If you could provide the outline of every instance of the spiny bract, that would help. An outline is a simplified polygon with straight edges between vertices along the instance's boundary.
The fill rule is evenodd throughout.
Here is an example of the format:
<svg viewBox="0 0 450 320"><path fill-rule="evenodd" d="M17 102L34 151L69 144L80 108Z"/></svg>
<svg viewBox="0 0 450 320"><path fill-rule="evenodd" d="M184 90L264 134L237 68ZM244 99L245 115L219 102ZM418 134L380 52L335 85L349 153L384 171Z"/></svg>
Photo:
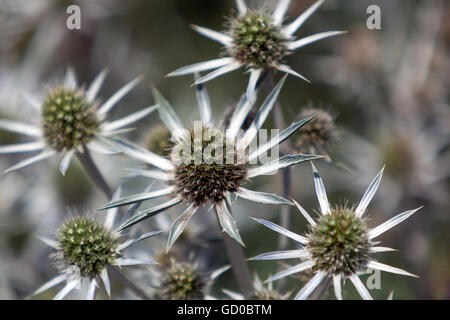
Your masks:
<svg viewBox="0 0 450 320"><path fill-rule="evenodd" d="M95 107L88 103L82 91L78 90L67 89L63 87L57 87L50 92L44 100L42 108L42 116L44 136L48 145L58 152L67 151L86 143L90 142L98 131L100 124L95 114L96 110Z"/></svg>
<svg viewBox="0 0 450 320"><path fill-rule="evenodd" d="M350 275L356 273L357 271L365 269L369 260L369 252L371 244L369 238L366 224L364 220L356 216L353 210L345 207L331 208L331 213L321 216L316 226L312 228L308 244L309 251L315 263L315 269L338 275L339 274Z"/></svg>
<svg viewBox="0 0 450 320"><path fill-rule="evenodd" d="M282 36L278 26L274 25L271 15L258 11L249 11L247 14L237 17L230 22L229 33L234 43L226 49L230 55L247 67L259 68L279 65L287 53L286 40Z"/></svg>
<svg viewBox="0 0 450 320"><path fill-rule="evenodd" d="M93 220L86 217L74 217L67 221L61 228L58 234L58 244L61 251L64 266L75 266L79 269L81 276L92 278L96 277L108 264L112 264L119 255L117 251L118 242L115 236L108 230Z"/></svg>

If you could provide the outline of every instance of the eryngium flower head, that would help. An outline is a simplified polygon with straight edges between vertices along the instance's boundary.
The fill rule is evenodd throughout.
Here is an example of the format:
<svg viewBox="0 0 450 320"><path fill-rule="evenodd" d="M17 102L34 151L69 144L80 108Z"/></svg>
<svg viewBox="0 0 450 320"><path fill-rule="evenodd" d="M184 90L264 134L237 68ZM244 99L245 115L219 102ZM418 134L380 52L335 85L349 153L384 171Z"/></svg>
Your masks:
<svg viewBox="0 0 450 320"><path fill-rule="evenodd" d="M90 142L99 130L100 124L96 116L96 110L95 106L88 102L83 91L79 90L67 89L63 87L55 87L47 96L44 100L42 108L43 134L48 145L58 152L69 150Z"/></svg>
<svg viewBox="0 0 450 320"><path fill-rule="evenodd" d="M74 266L78 268L81 276L85 277L94 278L99 275L105 269L107 265L113 265L119 255L117 251L118 241L113 233L95 221L87 217L75 217L65 222L58 234L58 246L62 252L60 258L64 266Z"/></svg>
<svg viewBox="0 0 450 320"><path fill-rule="evenodd" d="M272 68L298 77L306 81L309 81L284 63L285 56L300 48L320 40L344 33L340 31L323 32L299 39L295 39L294 34L320 6L325 0L319 0L296 19L289 24L282 25L287 10L290 4L290 0L280 0L273 13L263 9L250 10L243 0L236 0L238 15L230 19L224 32L219 32L206 28L193 25L193 29L204 36L222 44L225 57L195 64L180 68L169 74L169 76L177 76L216 69L197 80L195 84L200 84L237 69L244 67L250 71L250 78L247 90L247 96L252 98L257 83L264 70L268 68Z"/></svg>
<svg viewBox="0 0 450 320"><path fill-rule="evenodd" d="M369 260L369 254L371 243L369 239L366 222L355 214L353 209L344 207L338 207L336 208L330 208L330 214L322 216L318 220L316 225L312 228L307 247L312 257L315 261L315 266L316 270L325 270L331 274L343 274L347 276L365 268Z"/></svg>
<svg viewBox="0 0 450 320"><path fill-rule="evenodd" d="M245 165L236 163L238 158L235 150L227 150L226 145L226 140L219 130L202 126L200 130L201 137L212 136L217 139L218 144L214 141L206 141L202 139L200 150L195 150L195 134L194 129L189 130L186 134L181 137L177 145L181 150L185 149L184 145L191 149L189 157L193 160L188 163L182 162L176 165L173 182L177 189L176 193L181 195L186 202L193 203L197 206L203 205L211 201L217 203L223 201L228 193L237 192L246 177L247 171ZM206 148L210 148L214 150L218 149L222 151L222 155L215 155L213 151L211 156L222 157L219 162L217 158L209 163L195 164L196 155L203 155ZM232 163L227 163L227 154L231 154ZM207 159L202 160L207 162Z"/></svg>
<svg viewBox="0 0 450 320"><path fill-rule="evenodd" d="M305 154L287 155L280 158L274 157L275 152L272 153L272 160L260 166L253 166L268 151L279 145L312 118L306 118L294 123L267 142L262 144L253 150L249 150L250 144L255 141L259 130L273 108L286 77L285 75L264 102L246 131L239 132L256 99L248 100L247 95L243 95L230 120L225 132L217 130L213 123L209 98L205 88L201 84L197 88L197 96L202 122L194 122L194 131L185 129L169 102L164 99L158 91L154 90L154 97L159 106L160 117L171 132L174 145L171 158L167 159L134 144L116 139L108 139L115 147L120 149L123 153L156 167L161 170L133 170L136 174L165 181L169 186L159 190L132 195L106 205L102 209L132 204L159 197L171 195L172 199L161 204L136 213L120 227L124 229L180 203L185 204L185 209L172 225L167 245L167 251L180 235L193 215L204 205L211 204L215 210L223 230L241 244L243 243L230 210L231 206L229 199L234 195L257 203L291 205L291 202L273 194L249 190L242 186L245 180L261 175L272 174L280 169L306 161L319 158L320 156ZM233 148L228 148L228 140L233 140ZM203 152L207 147L211 153ZM195 143L197 139L202 139L200 143ZM197 163L197 155L202 156ZM216 160L224 160L220 164ZM203 135L210 137L203 139ZM248 149L250 154L246 155ZM231 163L227 160L231 158Z"/></svg>
<svg viewBox="0 0 450 320"><path fill-rule="evenodd" d="M232 44L225 49L228 54L240 62L247 68L263 68L267 66L276 67L282 63L287 51L287 42L281 31L280 27L273 23L273 19L268 13L257 11L249 11L243 15L239 15L235 18L231 20L228 33L232 40Z"/></svg>
<svg viewBox="0 0 450 320"><path fill-rule="evenodd" d="M271 222L260 219L254 219L258 222L273 230L294 240L300 244L301 249L265 253L253 258L255 260L301 259L306 261L278 273L271 277L266 281L273 281L295 273L311 269L314 273L314 277L296 294L295 299L307 299L323 280L329 277L333 278L333 284L336 297L342 300L341 280L349 278L363 299L372 299L371 295L358 277L358 273L368 269L372 269L410 276L414 275L401 269L393 267L378 262L370 256L379 252L393 251L394 249L376 246L375 238L406 219L420 209L406 211L374 228L368 228L363 216L379 185L382 176L383 170L377 175L370 185L356 208L342 207L332 208L329 204L323 182L313 165L314 180L317 196L320 206L321 215L315 222L304 208L294 201L299 210L309 223L311 231L305 237L287 230Z"/></svg>
<svg viewBox="0 0 450 320"><path fill-rule="evenodd" d="M86 299L94 299L95 293L99 283L103 282L106 291L110 296L110 283L107 269L125 266L156 264L151 260L147 259L126 257L123 251L135 243L161 233L159 231L151 232L129 239L123 235L113 226L118 212L118 208L112 208L106 212L105 222L101 224L89 216L75 216L68 219L57 232L56 239L46 238L41 238L43 242L50 246L54 251L51 255L60 273L36 290L32 295L37 295L64 282L64 286L53 299L57 300L62 299L75 289L86 289ZM113 199L118 199L120 195L120 188L114 195Z"/></svg>
<svg viewBox="0 0 450 320"><path fill-rule="evenodd" d="M329 112L319 108L306 108L300 112L299 117L302 118L311 116L315 117L306 125L300 129L297 134L296 148L301 152L316 152L323 153L325 148L338 137L337 136L336 129L333 117Z"/></svg>
<svg viewBox="0 0 450 320"><path fill-rule="evenodd" d="M143 118L156 109L156 106L150 106L115 121L106 121L107 116L114 106L141 81L140 77L133 80L120 89L101 105L96 102L97 95L107 75L107 70L103 71L95 78L86 91L77 84L76 76L72 70L68 70L63 84L52 89L40 101L33 97L27 97L27 101L39 114L40 124L32 124L2 119L0 121L0 129L33 137L37 141L24 143L0 146L0 154L32 152L40 151L39 154L18 163L4 172L9 172L23 168L58 154L64 154L59 167L63 176L70 165L71 160L76 152L83 153L86 148L102 154L118 153L98 138L120 134L129 125Z"/></svg>
<svg viewBox="0 0 450 320"><path fill-rule="evenodd" d="M189 263L172 263L171 267L167 269L165 275L164 273L160 288L160 292L163 298L169 300L195 300L204 299L205 293L205 289L207 285L207 278L198 270L197 266Z"/></svg>

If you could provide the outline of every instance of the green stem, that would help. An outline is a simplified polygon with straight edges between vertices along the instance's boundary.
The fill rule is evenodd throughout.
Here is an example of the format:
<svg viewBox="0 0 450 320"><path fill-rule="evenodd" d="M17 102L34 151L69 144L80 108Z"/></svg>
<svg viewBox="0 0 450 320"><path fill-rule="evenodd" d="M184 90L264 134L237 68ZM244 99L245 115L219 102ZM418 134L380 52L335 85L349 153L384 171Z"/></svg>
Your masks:
<svg viewBox="0 0 450 320"><path fill-rule="evenodd" d="M291 168L287 167L287 168L282 169L282 196L286 199L290 199L292 195L292 172ZM275 126L280 130L286 127L286 122L285 122L280 103L277 101L274 107L274 118ZM289 229L290 223L290 216L291 210L290 206L282 206L281 210L280 223L281 226L286 229ZM275 87L272 70L266 70L264 77L264 81L267 92L270 93ZM284 236L280 235L279 238L279 246L280 250L286 249L288 243L288 239ZM281 153L286 154L290 153L291 147L290 149L289 141L285 141L284 144L280 145L280 149Z"/></svg>
<svg viewBox="0 0 450 320"><path fill-rule="evenodd" d="M250 298L254 291L250 276L249 270L247 264L243 250L242 246L232 238L226 233L222 232L223 237L226 250L229 261L232 267L233 273L238 285L239 289L246 299L250 299ZM220 223L218 219L219 227Z"/></svg>
<svg viewBox="0 0 450 320"><path fill-rule="evenodd" d="M241 245L238 243L227 234L223 233L224 242L225 244L228 257L232 266L232 269L240 290L247 300L249 299L253 292L253 286L250 277L249 271Z"/></svg>
<svg viewBox="0 0 450 320"><path fill-rule="evenodd" d="M103 176L95 164L92 158L88 149L83 145L83 151L81 152L76 151L76 155L79 160L88 174L92 180L96 185L104 194L108 199L112 199L113 193Z"/></svg>

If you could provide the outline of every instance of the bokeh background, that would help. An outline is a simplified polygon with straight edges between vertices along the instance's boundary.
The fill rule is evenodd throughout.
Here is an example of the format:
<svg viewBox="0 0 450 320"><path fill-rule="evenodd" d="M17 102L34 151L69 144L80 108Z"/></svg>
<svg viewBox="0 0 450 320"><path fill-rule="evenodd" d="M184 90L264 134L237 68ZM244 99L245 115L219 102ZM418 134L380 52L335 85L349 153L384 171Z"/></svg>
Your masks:
<svg viewBox="0 0 450 320"><path fill-rule="evenodd" d="M370 291L375 298L385 299L393 289L395 299L450 299L450 206L448 193L450 166L449 138L450 116L449 99L450 77L450 4L444 0L329 0L309 20L296 35L301 36L329 30L349 30L346 35L325 40L301 49L288 58L288 64L311 80L311 85L289 76L279 99L286 119L291 122L306 107L324 108L335 117L339 137L325 148L334 163L319 162L317 166L323 178L332 203L358 202L372 179L385 163L387 167L380 188L369 209L369 225L374 226L398 213L424 205L420 212L382 236L383 245L396 248L399 252L379 254L380 261L403 268L421 277L417 279L381 273L381 289ZM42 94L61 80L68 66L73 67L81 83L89 83L97 73L108 66L110 74L100 94L104 100L128 81L140 74L145 75L145 81L115 108L113 117L118 117L154 103L149 87L154 84L171 103L186 123L199 118L191 76L166 79L165 74L179 67L217 57L220 46L189 29L190 23L220 30L234 6L233 0L87 0L83 1L19 0L0 0L0 117L27 120L33 117L20 93ZM95 188L78 164L71 166L65 177L60 175L56 161L47 161L0 178L0 299L23 299L56 272L45 245L36 238L40 235L51 235L70 212L86 213L103 205L106 200ZM192 218L189 230L174 248L179 258L197 262L207 272L227 263L214 215L206 211ZM277 249L279 239L275 233L251 221L247 216L256 216L278 222L281 208L250 203L238 200L234 210L246 247L246 257ZM239 98L247 83L247 76L238 71L207 83L216 119ZM310 212L318 208L310 165L294 167L292 197ZM95 158L111 186L117 186L128 173L123 169L134 164L125 157ZM155 270L139 268L127 275L149 292L160 274ZM161 123L155 112L136 125L136 130L127 137L141 143L150 129ZM81 30L67 30L66 25L66 7L75 3L81 7ZM254 183L258 190L281 194L281 174L260 179ZM211 288L212 295L223 299L222 288L237 290L231 272L226 272ZM366 9L371 3L381 7L381 30L368 30ZM281 267L275 262L249 262L251 273L256 273L263 279ZM138 249L142 254L159 255L164 247L165 235L141 245ZM142 224L139 228L167 228L178 212L163 213L160 218ZM124 194L142 191L150 182L144 179L124 179ZM297 291L309 276L305 275L274 285L283 291ZM299 233L308 231L305 220L293 208L290 214L292 230ZM293 0L288 13L290 19L294 18L315 1L309 0ZM0 156L0 172L26 155ZM1 131L0 144L20 142L22 137ZM344 286L344 298L359 298L352 285ZM135 298L130 293L115 285L116 298ZM270 1L254 0L251 5L274 5ZM296 134L289 142L294 148L301 136ZM50 292L36 298L43 299L53 297ZM267 128L273 127L273 121L267 121Z"/></svg>

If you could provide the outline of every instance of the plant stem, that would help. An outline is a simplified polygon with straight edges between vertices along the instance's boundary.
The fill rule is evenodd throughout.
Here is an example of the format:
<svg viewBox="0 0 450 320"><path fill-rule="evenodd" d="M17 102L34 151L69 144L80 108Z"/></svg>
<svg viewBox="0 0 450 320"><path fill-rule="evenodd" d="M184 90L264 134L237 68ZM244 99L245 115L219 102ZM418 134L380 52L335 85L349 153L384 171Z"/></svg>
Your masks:
<svg viewBox="0 0 450 320"><path fill-rule="evenodd" d="M246 299L249 299L253 293L253 285L251 281L250 275L245 257L242 246L232 238L226 233L222 232L223 237L226 250L229 261L232 267L233 273L238 285L239 289ZM216 215L219 226L220 226L220 222L218 216Z"/></svg>
<svg viewBox="0 0 450 320"><path fill-rule="evenodd" d="M249 271L241 245L233 239L227 234L223 233L224 242L225 244L228 257L232 266L232 269L240 290L246 299L249 299L253 291L253 286L250 277Z"/></svg>
<svg viewBox="0 0 450 320"><path fill-rule="evenodd" d="M144 300L149 300L151 299L143 290L136 286L136 285L123 275L123 273L118 270L117 267L113 266L108 266L112 276L116 278L121 281L124 286L129 289L138 297Z"/></svg>
<svg viewBox="0 0 450 320"><path fill-rule="evenodd" d="M77 157L92 180L96 185L104 194L108 199L111 199L113 195L112 191L99 170L95 164L92 158L88 149L83 145L83 152L76 152Z"/></svg>
<svg viewBox="0 0 450 320"><path fill-rule="evenodd" d="M282 169L282 197L290 200L292 193L292 173L291 168L287 167L287 168ZM286 126L280 103L277 101L274 107L274 119L275 125L278 129L282 130ZM291 210L290 206L282 206L281 212L280 223L281 226L286 229L289 229L290 223L290 216ZM264 77L264 81L267 92L269 93L273 90L275 86L273 76L273 72L270 70L266 70ZM285 236L279 235L279 246L280 250L284 250L287 246L288 240ZM284 154L289 154L291 149L289 145L289 141L285 141L285 143L280 146L280 151Z"/></svg>

